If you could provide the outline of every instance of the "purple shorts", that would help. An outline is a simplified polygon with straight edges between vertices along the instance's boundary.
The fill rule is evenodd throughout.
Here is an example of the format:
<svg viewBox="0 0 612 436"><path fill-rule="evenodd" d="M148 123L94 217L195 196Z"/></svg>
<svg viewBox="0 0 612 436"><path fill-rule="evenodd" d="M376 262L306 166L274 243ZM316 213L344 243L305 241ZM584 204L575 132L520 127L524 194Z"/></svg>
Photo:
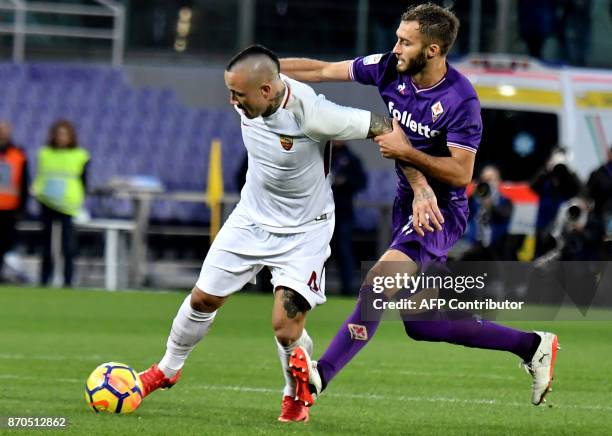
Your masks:
<svg viewBox="0 0 612 436"><path fill-rule="evenodd" d="M450 249L462 236L465 231L469 214L468 202L466 198L445 202L440 201L438 205L445 221L441 231L429 232L425 231L425 236L421 237L412 227L412 196L395 196L392 219L393 230L392 241L389 248L403 252L419 265L426 266L434 262L445 262Z"/></svg>

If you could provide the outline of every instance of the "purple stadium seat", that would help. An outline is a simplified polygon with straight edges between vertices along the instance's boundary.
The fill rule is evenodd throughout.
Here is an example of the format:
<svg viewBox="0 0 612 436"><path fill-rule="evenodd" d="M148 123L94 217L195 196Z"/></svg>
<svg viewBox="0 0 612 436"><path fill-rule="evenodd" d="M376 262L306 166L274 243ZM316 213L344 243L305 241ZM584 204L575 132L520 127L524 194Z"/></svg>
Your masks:
<svg viewBox="0 0 612 436"><path fill-rule="evenodd" d="M0 82L4 92L0 104L0 119L6 119L14 125L14 137L17 143L22 144L31 157L30 164L34 172L33 157L46 140L50 123L61 117L68 118L76 124L81 144L90 152L92 159L89 175L91 188L103 185L112 177L145 174L157 176L168 190L206 190L210 144L215 137L221 139L226 192L236 192L235 175L245 154L238 115L232 109L198 109L184 106L172 89L140 88L131 87L123 71L104 66L84 66L56 63L39 63L28 65L0 64ZM152 218L159 221L208 223L209 213L207 205L186 203L177 207L176 203L155 201L152 210ZM395 175L386 170L371 174L369 186L358 198L392 201L395 187ZM133 213L131 201L91 197L86 202L93 216L128 217ZM375 212L359 210L358 227L373 229L378 218Z"/></svg>

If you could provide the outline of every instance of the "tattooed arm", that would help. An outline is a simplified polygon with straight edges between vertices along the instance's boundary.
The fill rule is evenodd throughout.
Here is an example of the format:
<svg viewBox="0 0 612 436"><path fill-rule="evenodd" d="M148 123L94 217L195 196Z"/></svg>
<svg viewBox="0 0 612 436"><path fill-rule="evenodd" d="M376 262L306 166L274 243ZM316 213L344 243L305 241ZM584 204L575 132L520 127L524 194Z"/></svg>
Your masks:
<svg viewBox="0 0 612 436"><path fill-rule="evenodd" d="M415 230L419 235L424 236L423 228L428 231L441 230L444 219L437 205L437 199L425 176L417 169L405 163L401 163L400 166L410 185L414 192L413 209L413 226ZM383 134L393 132L393 124L390 118L380 116L371 112L371 118L368 139Z"/></svg>
<svg viewBox="0 0 612 436"><path fill-rule="evenodd" d="M437 199L433 190L422 173L404 163L399 163L414 193L413 204L413 227L419 235L424 236L423 228L429 232L440 231L444 222L444 218L437 204Z"/></svg>
<svg viewBox="0 0 612 436"><path fill-rule="evenodd" d="M393 131L393 125L391 119L377 114L372 112L371 115L370 124L367 138L371 138L385 133L389 133Z"/></svg>
<svg viewBox="0 0 612 436"><path fill-rule="evenodd" d="M393 128L392 120L386 117L380 116L374 113L371 113L371 118L369 130L367 138L372 138L379 135L392 132ZM418 187L429 186L426 178L420 171L415 168L408 165L401 165L402 170L411 186L412 188Z"/></svg>

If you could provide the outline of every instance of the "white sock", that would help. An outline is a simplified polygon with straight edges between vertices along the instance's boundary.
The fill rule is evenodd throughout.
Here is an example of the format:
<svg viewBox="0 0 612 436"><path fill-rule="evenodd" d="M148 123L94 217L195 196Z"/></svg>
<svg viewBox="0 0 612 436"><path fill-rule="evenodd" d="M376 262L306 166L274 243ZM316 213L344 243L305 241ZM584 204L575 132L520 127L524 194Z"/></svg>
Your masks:
<svg viewBox="0 0 612 436"><path fill-rule="evenodd" d="M306 350L309 355L312 355L313 349L313 342L304 328L302 334L298 340L286 347L280 344L276 338L277 348L278 353L285 380L285 386L283 390L283 395L294 397L295 395L295 382L292 377L289 368L289 359L292 352L297 346L301 346Z"/></svg>
<svg viewBox="0 0 612 436"><path fill-rule="evenodd" d="M170 334L167 341L167 348L164 356L158 365L162 372L169 378L173 377L183 366L186 359L195 346L207 333L216 315L216 311L211 313L200 312L192 308L190 302L191 297L189 294L181 305L173 322Z"/></svg>

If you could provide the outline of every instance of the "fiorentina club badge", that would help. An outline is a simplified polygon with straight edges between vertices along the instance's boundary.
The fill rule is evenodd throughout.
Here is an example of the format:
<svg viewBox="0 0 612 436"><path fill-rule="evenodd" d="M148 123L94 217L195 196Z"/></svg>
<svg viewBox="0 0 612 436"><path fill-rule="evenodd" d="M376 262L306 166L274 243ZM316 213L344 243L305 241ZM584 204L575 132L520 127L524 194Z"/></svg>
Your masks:
<svg viewBox="0 0 612 436"><path fill-rule="evenodd" d="M443 114L444 110L442 105L440 101L436 102L431 108L432 114L432 121L434 122Z"/></svg>
<svg viewBox="0 0 612 436"><path fill-rule="evenodd" d="M287 151L291 150L291 149L293 146L293 139L292 137L284 136L281 135L280 138L280 142L283 148Z"/></svg>
<svg viewBox="0 0 612 436"><path fill-rule="evenodd" d="M362 325L354 324L349 323L347 326L350 332L351 336L352 339L356 340L367 341L368 338L367 329L366 327Z"/></svg>
<svg viewBox="0 0 612 436"><path fill-rule="evenodd" d="M398 92L402 95L406 95L406 85L407 84L403 83L397 86L397 88Z"/></svg>

